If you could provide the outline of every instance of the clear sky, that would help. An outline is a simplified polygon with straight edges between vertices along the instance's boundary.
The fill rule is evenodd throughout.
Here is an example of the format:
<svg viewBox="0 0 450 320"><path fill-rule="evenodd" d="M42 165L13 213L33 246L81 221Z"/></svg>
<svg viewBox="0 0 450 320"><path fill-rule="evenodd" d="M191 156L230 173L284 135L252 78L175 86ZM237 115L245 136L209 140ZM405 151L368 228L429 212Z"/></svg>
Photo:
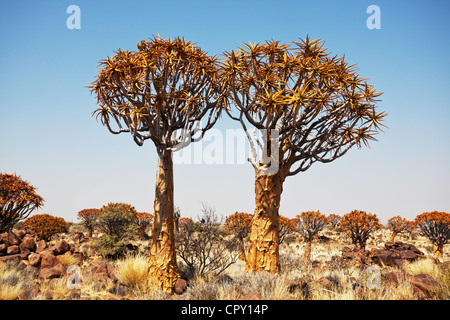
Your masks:
<svg viewBox="0 0 450 320"><path fill-rule="evenodd" d="M359 73L383 93L379 108L389 113L386 124L389 128L369 148L353 149L343 157L330 164L315 164L306 172L286 179L279 212L291 218L305 210L319 210L325 214L344 214L354 209L375 213L383 222L397 214L411 220L421 212L436 210L450 212L450 103L448 97L450 90L449 66L450 38L450 1L389 0L267 1L150 1L84 0L12 1L0 0L0 171L18 174L38 188L38 193L46 199L45 207L35 213L47 213L76 222L76 213L82 209L100 207L110 202L125 202L134 205L138 211L153 212L153 207L157 154L151 141L138 148L129 135L113 135L91 116L96 101L87 88L97 71L98 60L113 54L118 48L134 50L139 41L158 34L164 38L180 36L192 41L212 55L235 49L239 44L276 39L286 42L307 36L324 39L325 45L332 54L345 55L347 62L359 64ZM254 171L250 164L241 164L183 164L175 166L175 201L184 216L195 218L199 215L202 201L209 203L225 216L237 211L254 212ZM377 5L381 11L381 29L367 29L366 22L370 15L366 11L369 5ZM71 14L66 12L69 5L80 6L81 29L68 29L66 23ZM240 127L225 117L217 125L218 131Z"/></svg>

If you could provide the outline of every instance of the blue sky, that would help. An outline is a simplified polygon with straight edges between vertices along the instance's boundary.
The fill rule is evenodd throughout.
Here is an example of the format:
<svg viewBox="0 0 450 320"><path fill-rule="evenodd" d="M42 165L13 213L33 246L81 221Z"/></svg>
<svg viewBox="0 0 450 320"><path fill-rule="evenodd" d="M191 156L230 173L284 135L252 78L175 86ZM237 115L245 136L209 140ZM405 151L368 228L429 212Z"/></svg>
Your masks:
<svg viewBox="0 0 450 320"><path fill-rule="evenodd" d="M425 211L437 210L450 212L449 182L450 178L450 103L447 97L450 90L449 72L450 24L448 17L450 1L384 1L380 0L312 1L226 1L80 1L10 1L0 0L0 171L18 174L38 188L46 203L39 213L47 213L77 222L76 213L85 208L100 207L109 202L128 202L138 210L152 212L156 169L156 150L150 142L139 148L128 135L113 136L90 115L96 107L94 98L85 87L93 80L99 60L107 57L119 48L134 50L138 42L159 33L163 38L181 36L192 41L214 56L233 49L243 42L262 42L268 39L278 39L285 43L306 36L323 39L331 54L345 55L348 62L359 64L359 75L370 79L383 94L380 109L389 113L386 123L389 128L369 148L353 149L345 156L330 164L315 164L308 171L286 179L279 212L291 218L305 210L319 210L325 214L344 214L354 209L375 213L383 222L396 214L411 219ZM225 216L237 211L254 212L254 171L249 163L237 165L175 165L175 201L184 216L199 216L202 201L209 203ZM367 7L374 4L381 8L381 30L371 30L366 27ZM68 5L79 5L81 12L81 30L69 30L66 25ZM218 125L217 129L238 128L237 124L224 117Z"/></svg>

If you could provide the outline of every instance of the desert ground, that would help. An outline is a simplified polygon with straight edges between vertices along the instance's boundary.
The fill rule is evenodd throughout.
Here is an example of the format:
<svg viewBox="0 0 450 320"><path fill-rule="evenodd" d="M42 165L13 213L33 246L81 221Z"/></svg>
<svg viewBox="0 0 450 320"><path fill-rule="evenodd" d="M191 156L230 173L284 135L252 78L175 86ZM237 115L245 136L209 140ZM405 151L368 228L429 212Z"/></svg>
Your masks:
<svg viewBox="0 0 450 320"><path fill-rule="evenodd" d="M132 237L127 239L126 252L120 258L110 259L100 256L91 243L102 234L95 232L91 238L81 223L72 223L67 233L54 235L49 241L38 240L21 229L13 229L13 236L4 233L0 238L0 300L171 300L355 300L441 300L450 298L450 249L448 245L444 247L444 257L440 261L431 257L432 247L429 240L414 231L412 240L402 233L396 237L396 243L389 243L391 232L384 227L374 233L368 241L365 252L354 250L350 240L342 233L329 227L323 230L313 242L310 261L303 261L304 241L295 233L288 235L280 246L280 274L272 275L264 272L256 273L245 272L245 263L241 258L217 275L213 272L199 276L190 275L182 261L178 257L181 279L177 283L174 295L150 289L147 280L147 255L150 245L149 240Z"/></svg>

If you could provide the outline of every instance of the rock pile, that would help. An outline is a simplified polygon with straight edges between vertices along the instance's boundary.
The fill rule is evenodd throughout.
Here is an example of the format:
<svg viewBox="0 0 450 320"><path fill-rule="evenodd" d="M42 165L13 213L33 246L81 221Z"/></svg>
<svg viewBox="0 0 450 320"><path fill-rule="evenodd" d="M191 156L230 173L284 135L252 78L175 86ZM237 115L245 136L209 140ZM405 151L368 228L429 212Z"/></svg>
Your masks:
<svg viewBox="0 0 450 320"><path fill-rule="evenodd" d="M353 249L346 247L342 248L342 259L352 259L363 265L377 264L383 267L387 266L394 267L402 267L406 263L415 261L420 258L424 257L424 253L415 247L414 245L400 242L385 242L385 249L377 249L375 248L368 251Z"/></svg>
<svg viewBox="0 0 450 320"><path fill-rule="evenodd" d="M66 275L66 267L60 261L57 256L66 254L70 254L81 260L81 256L79 252L74 252L69 243L64 240L58 241L55 245L49 246L45 240L41 240L36 243L33 236L26 233L23 229L15 232L7 232L0 234L0 263L15 263L22 267L27 267L33 269L38 274L40 279L49 279L61 277Z"/></svg>

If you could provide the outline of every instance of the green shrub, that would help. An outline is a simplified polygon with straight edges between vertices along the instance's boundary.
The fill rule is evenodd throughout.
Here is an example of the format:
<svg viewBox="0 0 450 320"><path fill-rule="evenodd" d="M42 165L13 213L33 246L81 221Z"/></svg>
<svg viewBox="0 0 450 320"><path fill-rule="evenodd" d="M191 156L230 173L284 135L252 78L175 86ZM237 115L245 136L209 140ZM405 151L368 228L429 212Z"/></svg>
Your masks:
<svg viewBox="0 0 450 320"><path fill-rule="evenodd" d="M107 205L102 207L101 212L98 217L98 221L97 224L100 230L106 234L114 237L123 238L126 232L131 233L137 233L137 228L134 217L136 213L135 208L128 204L122 203L110 203Z"/></svg>
<svg viewBox="0 0 450 320"><path fill-rule="evenodd" d="M125 243L123 239L117 236L111 235L106 234L97 239L93 240L92 243L93 248L98 252L98 254L105 258L112 259L117 259L123 256L126 252L126 247Z"/></svg>

